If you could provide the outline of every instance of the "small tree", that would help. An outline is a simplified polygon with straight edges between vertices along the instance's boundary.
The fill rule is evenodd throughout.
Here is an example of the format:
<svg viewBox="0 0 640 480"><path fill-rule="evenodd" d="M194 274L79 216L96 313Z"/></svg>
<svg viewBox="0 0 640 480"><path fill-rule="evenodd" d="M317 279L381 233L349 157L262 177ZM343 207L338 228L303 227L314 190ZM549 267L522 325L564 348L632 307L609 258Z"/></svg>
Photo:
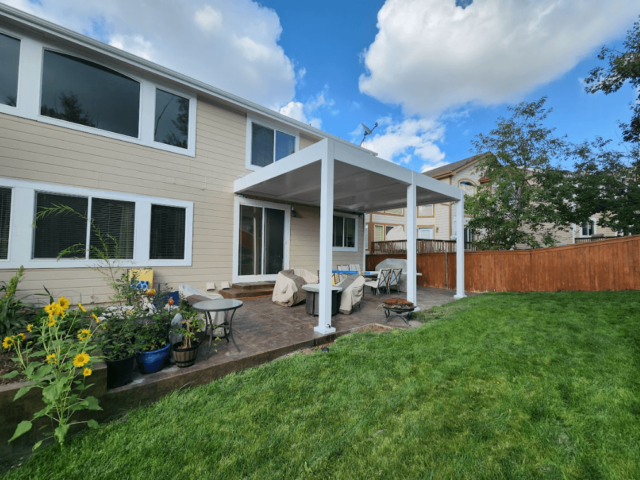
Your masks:
<svg viewBox="0 0 640 480"><path fill-rule="evenodd" d="M640 143L626 144L623 151L610 149L610 140L598 138L593 142L583 144L579 150L579 160L575 165L575 172L573 181L574 191L573 198L575 205L574 220L577 224L588 220L592 215L599 214L598 224L603 227L607 227L624 235L640 233Z"/></svg>
<svg viewBox="0 0 640 480"><path fill-rule="evenodd" d="M476 238L476 244L483 249L513 249L519 244L525 244L532 248L556 244L554 234L569 227L565 212L571 207L564 199L570 198L571 193L565 181L565 172L551 164L568 156L568 145L564 138L558 138L553 135L554 130L543 125L551 109L543 108L547 98L543 97L539 101L521 103L508 109L512 114L510 118L499 118L494 129L487 135L479 134L473 142L479 153L489 151L493 154L483 156L476 165L476 170L489 179L488 183L480 186L475 194L465 199L465 213L474 217L467 223Z"/></svg>

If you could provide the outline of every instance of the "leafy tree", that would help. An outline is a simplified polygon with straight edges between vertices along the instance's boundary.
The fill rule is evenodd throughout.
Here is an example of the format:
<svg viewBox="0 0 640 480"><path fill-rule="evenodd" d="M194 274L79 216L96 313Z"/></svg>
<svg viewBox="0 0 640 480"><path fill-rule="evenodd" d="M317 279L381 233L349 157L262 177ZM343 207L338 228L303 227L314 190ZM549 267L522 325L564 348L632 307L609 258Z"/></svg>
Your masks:
<svg viewBox="0 0 640 480"><path fill-rule="evenodd" d="M629 124L621 123L624 140L628 142L640 142L640 20L635 22L632 28L627 32L627 36L624 42L624 52L617 51L603 46L598 56L599 60L608 60L608 67L597 67L593 69L585 80L585 90L590 93L601 91L608 95L619 90L627 81L635 88L637 95L636 103L631 106L632 116Z"/></svg>
<svg viewBox="0 0 640 480"><path fill-rule="evenodd" d="M594 142L582 144L578 152L580 160L576 163L572 182L574 189L573 199L575 204L575 209L573 213L575 223L582 223L595 214L600 214L598 225L610 228L625 235L640 233L640 143L627 145L624 151L614 150L609 147L610 141L598 137Z"/></svg>
<svg viewBox="0 0 640 480"><path fill-rule="evenodd" d="M467 226L474 234L478 246L483 249L513 249L520 243L530 247L553 246L556 242L554 234L569 227L567 215L571 207L566 200L571 194L565 172L554 166L552 162L563 159L568 155L569 147L565 139L553 136L554 129L544 127L544 122L551 110L544 107L546 101L544 97L537 101L521 103L507 109L513 114L507 119L501 117L497 120L496 127L487 135L479 134L473 142L478 152L492 152L492 154L483 156L476 165L476 169L490 181L478 187L476 194L465 199L465 213L472 216Z"/></svg>

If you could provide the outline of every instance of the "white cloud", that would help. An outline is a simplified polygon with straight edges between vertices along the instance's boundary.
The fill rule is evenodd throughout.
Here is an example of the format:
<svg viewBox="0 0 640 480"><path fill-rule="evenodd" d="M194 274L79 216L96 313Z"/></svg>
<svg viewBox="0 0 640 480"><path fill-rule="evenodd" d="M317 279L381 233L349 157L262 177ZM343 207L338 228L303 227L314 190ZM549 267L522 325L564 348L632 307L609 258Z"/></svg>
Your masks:
<svg viewBox="0 0 640 480"><path fill-rule="evenodd" d="M295 95L296 73L292 62L278 43L282 30L278 16L275 11L250 0L156 0L152 3L128 0L40 0L39 4L25 0L0 0L6 3L74 30L91 36L227 91L275 109L291 100ZM298 76L305 70L299 68Z"/></svg>
<svg viewBox="0 0 640 480"><path fill-rule="evenodd" d="M421 173L423 173L448 164L448 162L444 162L440 161L442 162L438 162L431 164L424 164L422 168L421 169Z"/></svg>
<svg viewBox="0 0 640 480"><path fill-rule="evenodd" d="M320 109L329 109L335 105L335 101L330 98L327 98L328 92L328 88L326 85L323 90L314 97L310 99L305 103L295 101L291 101L279 109L279 112L292 118L311 125L316 128L321 128L322 122L318 115ZM329 110L332 114L333 110Z"/></svg>
<svg viewBox="0 0 640 480"><path fill-rule="evenodd" d="M597 47L616 36L621 36L638 14L638 0L619 0L613 3L600 0L565 1L555 0L516 1L510 0L476 0L464 9L457 7L454 0L388 0L378 14L378 35L363 56L367 72L360 77L360 90L384 102L400 104L407 115L435 116L448 108L469 103L487 105L517 100L525 93L562 75Z"/></svg>
<svg viewBox="0 0 640 480"><path fill-rule="evenodd" d="M377 153L383 159L406 164L417 158L431 163L443 161L445 155L435 143L444 140L444 126L437 121L423 118L419 119L410 118L398 123L393 123L389 117L385 117L378 120L378 130L366 139L362 146ZM351 133L362 135L362 127Z"/></svg>

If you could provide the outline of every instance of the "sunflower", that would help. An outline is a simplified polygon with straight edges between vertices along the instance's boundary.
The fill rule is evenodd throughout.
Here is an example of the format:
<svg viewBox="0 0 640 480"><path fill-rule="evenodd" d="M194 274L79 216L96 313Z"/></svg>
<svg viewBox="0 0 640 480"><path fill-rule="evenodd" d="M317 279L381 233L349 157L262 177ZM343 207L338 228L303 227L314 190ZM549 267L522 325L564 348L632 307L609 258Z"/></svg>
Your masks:
<svg viewBox="0 0 640 480"><path fill-rule="evenodd" d="M98 324L100 323L100 319L94 314L92 314L92 317L96 322Z"/></svg>
<svg viewBox="0 0 640 480"><path fill-rule="evenodd" d="M60 306L54 302L55 303L48 304L48 305L44 307L45 312L49 314L51 317L51 315L55 315L57 311L57 307Z"/></svg>
<svg viewBox="0 0 640 480"><path fill-rule="evenodd" d="M13 338L9 337L5 337L3 341L2 345L4 349L8 349L12 347L14 343L14 342Z"/></svg>
<svg viewBox="0 0 640 480"><path fill-rule="evenodd" d="M73 364L74 366L80 368L82 367L90 361L90 356L84 352L81 352L74 357Z"/></svg>
<svg viewBox="0 0 640 480"><path fill-rule="evenodd" d="M92 370L89 368L84 368L83 372L83 376L86 377L91 375L92 374Z"/></svg>
<svg viewBox="0 0 640 480"><path fill-rule="evenodd" d="M26 337L24 333L18 333L17 338L18 336L19 341L23 341Z"/></svg>
<svg viewBox="0 0 640 480"><path fill-rule="evenodd" d="M58 304L63 310L67 310L68 309L70 305L70 301L66 297L62 296L58 299Z"/></svg>
<svg viewBox="0 0 640 480"><path fill-rule="evenodd" d="M47 326L51 327L55 326L56 322L56 318L50 314L49 316L49 320L48 321Z"/></svg>
<svg viewBox="0 0 640 480"><path fill-rule="evenodd" d="M85 341L91 337L91 333L89 329L80 329L77 336L79 340L84 341Z"/></svg>
<svg viewBox="0 0 640 480"><path fill-rule="evenodd" d="M33 326L32 324L28 324L27 327L26 326L28 332L32 332L33 330Z"/></svg>
<svg viewBox="0 0 640 480"><path fill-rule="evenodd" d="M83 307L81 303L78 303L78 306L80 310L84 313L86 313L87 312L85 308Z"/></svg>
<svg viewBox="0 0 640 480"><path fill-rule="evenodd" d="M57 360L55 352L46 356L47 363L52 364L58 363L57 362Z"/></svg>

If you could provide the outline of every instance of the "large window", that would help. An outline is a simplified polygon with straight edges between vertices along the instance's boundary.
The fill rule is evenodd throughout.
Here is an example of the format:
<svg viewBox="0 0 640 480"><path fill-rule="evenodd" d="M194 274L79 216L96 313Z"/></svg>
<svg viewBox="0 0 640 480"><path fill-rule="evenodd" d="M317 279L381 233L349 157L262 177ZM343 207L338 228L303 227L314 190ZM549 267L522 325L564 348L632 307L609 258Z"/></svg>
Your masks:
<svg viewBox="0 0 640 480"><path fill-rule="evenodd" d="M41 108L41 115L137 138L139 134L140 83L111 69L86 60L45 49L43 63Z"/></svg>
<svg viewBox="0 0 640 480"><path fill-rule="evenodd" d="M107 254L109 258L118 259L133 259L134 247L135 213L135 203L132 202L98 198L93 198L91 202L91 217L92 227L90 235L90 245L95 248L90 249L89 258L101 258L96 249Z"/></svg>
<svg viewBox="0 0 640 480"><path fill-rule="evenodd" d="M333 216L333 248L357 249L356 245L357 239L356 234L357 222L355 217L339 216Z"/></svg>
<svg viewBox="0 0 640 480"><path fill-rule="evenodd" d="M151 222L150 259L184 259L185 249L186 209L175 207L159 205L152 205L151 214Z"/></svg>
<svg viewBox="0 0 640 480"><path fill-rule="evenodd" d="M40 259L71 258L85 258L88 226L87 216L88 212L88 198L37 192L36 209L37 215L44 213L49 209L54 209L58 207L68 207L68 211L57 214L49 214L36 219L33 249L33 259Z"/></svg>
<svg viewBox="0 0 640 480"><path fill-rule="evenodd" d="M20 51L20 41L12 37L0 33L0 104L17 107L18 80Z"/></svg>
<svg viewBox="0 0 640 480"><path fill-rule="evenodd" d="M155 118L154 141L186 149L188 147L189 125L189 99L158 89L156 89Z"/></svg>
<svg viewBox="0 0 640 480"><path fill-rule="evenodd" d="M251 165L260 167L264 167L294 153L296 148L296 137L278 130L264 126L251 121Z"/></svg>
<svg viewBox="0 0 640 480"><path fill-rule="evenodd" d="M8 188L0 188L0 260L4 260L8 259L9 241L11 214L11 209L12 189Z"/></svg>
<svg viewBox="0 0 640 480"><path fill-rule="evenodd" d="M434 215L434 208L433 204L430 204L426 205L418 206L418 217L433 217Z"/></svg>

